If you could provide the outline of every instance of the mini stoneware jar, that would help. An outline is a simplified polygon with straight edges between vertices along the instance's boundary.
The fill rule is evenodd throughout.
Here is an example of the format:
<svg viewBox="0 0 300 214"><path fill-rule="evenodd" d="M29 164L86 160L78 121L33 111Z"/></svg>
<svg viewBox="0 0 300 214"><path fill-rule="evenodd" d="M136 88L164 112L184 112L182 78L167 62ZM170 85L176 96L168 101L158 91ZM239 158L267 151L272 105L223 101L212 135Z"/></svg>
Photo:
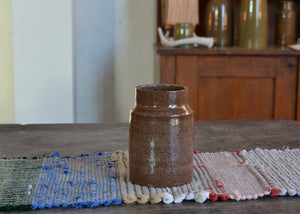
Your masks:
<svg viewBox="0 0 300 214"><path fill-rule="evenodd" d="M179 40L181 39L193 37L194 31L194 27L192 23L177 23L174 28L174 34L173 32L174 38L174 40ZM184 48L191 48L195 46L192 44L187 44L185 45L181 45L177 47Z"/></svg>
<svg viewBox="0 0 300 214"><path fill-rule="evenodd" d="M192 182L193 166L194 136L194 125L193 112L188 103L188 90L185 86L160 84L158 85L144 85L136 87L136 103L131 111L130 118L129 145L129 176L132 183L144 186L161 187L170 187L183 185Z"/></svg>

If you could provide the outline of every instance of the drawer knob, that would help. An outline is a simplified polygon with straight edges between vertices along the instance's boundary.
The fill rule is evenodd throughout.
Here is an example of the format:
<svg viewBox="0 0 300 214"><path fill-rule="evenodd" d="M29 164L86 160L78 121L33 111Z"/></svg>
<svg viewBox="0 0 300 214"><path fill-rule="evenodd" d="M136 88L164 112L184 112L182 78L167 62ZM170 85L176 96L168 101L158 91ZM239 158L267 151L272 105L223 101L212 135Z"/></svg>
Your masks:
<svg viewBox="0 0 300 214"><path fill-rule="evenodd" d="M290 59L289 65L289 69L290 67L291 69L295 67L295 64L293 59Z"/></svg>

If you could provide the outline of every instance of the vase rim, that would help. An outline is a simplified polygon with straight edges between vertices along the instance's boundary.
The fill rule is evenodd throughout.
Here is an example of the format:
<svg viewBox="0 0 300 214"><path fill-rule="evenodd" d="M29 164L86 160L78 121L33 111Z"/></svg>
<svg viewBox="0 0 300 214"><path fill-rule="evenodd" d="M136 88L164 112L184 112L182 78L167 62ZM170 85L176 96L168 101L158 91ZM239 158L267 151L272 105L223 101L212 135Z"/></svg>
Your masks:
<svg viewBox="0 0 300 214"><path fill-rule="evenodd" d="M187 87L185 86L173 84L149 84L145 85L140 85L135 88L140 91L144 91L156 93L167 92L178 92L187 91Z"/></svg>
<svg viewBox="0 0 300 214"><path fill-rule="evenodd" d="M294 2L290 1L286 1L288 0L284 1L281 1L280 4L280 8L286 10L293 10L294 4Z"/></svg>
<svg viewBox="0 0 300 214"><path fill-rule="evenodd" d="M180 22L176 23L176 26L186 27L186 26L190 27L188 26L193 26L193 23L189 22Z"/></svg>

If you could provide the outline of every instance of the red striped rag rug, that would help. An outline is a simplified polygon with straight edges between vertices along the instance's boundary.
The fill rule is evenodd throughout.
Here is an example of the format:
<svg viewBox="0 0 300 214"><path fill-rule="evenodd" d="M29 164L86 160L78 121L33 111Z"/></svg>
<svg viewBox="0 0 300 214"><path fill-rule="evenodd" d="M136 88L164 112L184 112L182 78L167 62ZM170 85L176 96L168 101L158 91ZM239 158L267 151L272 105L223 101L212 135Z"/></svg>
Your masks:
<svg viewBox="0 0 300 214"><path fill-rule="evenodd" d="M120 184L121 195L124 203L157 203L162 202L167 204L172 203L180 203L184 200L193 200L202 203L208 200L214 201L219 200L248 200L266 196L281 196L285 195L294 196L300 196L300 149L272 150L268 150L258 148L250 151L242 150L238 150L234 152L202 153L195 152L194 157L193 179L191 183L182 186L176 187L156 188L137 185L131 183L128 174L128 152L120 151L115 152L111 157L117 164L118 177Z"/></svg>

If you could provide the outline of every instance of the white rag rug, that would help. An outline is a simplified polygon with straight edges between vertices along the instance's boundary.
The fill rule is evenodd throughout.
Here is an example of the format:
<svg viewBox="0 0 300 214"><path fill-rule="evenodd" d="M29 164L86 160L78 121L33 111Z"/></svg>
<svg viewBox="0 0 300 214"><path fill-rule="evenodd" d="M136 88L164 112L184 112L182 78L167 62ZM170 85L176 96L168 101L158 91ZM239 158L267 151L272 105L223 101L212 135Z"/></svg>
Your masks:
<svg viewBox="0 0 300 214"><path fill-rule="evenodd" d="M259 148L250 151L242 150L238 150L234 152L202 153L195 152L194 157L193 179L191 183L178 187L155 188L132 184L129 179L128 166L128 151L118 151L111 155L112 161L117 162L118 177L120 184L121 195L124 203L157 203L162 202L167 204L172 203L180 203L184 200L194 200L201 203L207 200L215 201L232 199L235 200L246 200L255 199L265 196L274 196L281 195L300 196L300 149L286 150L264 150Z"/></svg>

